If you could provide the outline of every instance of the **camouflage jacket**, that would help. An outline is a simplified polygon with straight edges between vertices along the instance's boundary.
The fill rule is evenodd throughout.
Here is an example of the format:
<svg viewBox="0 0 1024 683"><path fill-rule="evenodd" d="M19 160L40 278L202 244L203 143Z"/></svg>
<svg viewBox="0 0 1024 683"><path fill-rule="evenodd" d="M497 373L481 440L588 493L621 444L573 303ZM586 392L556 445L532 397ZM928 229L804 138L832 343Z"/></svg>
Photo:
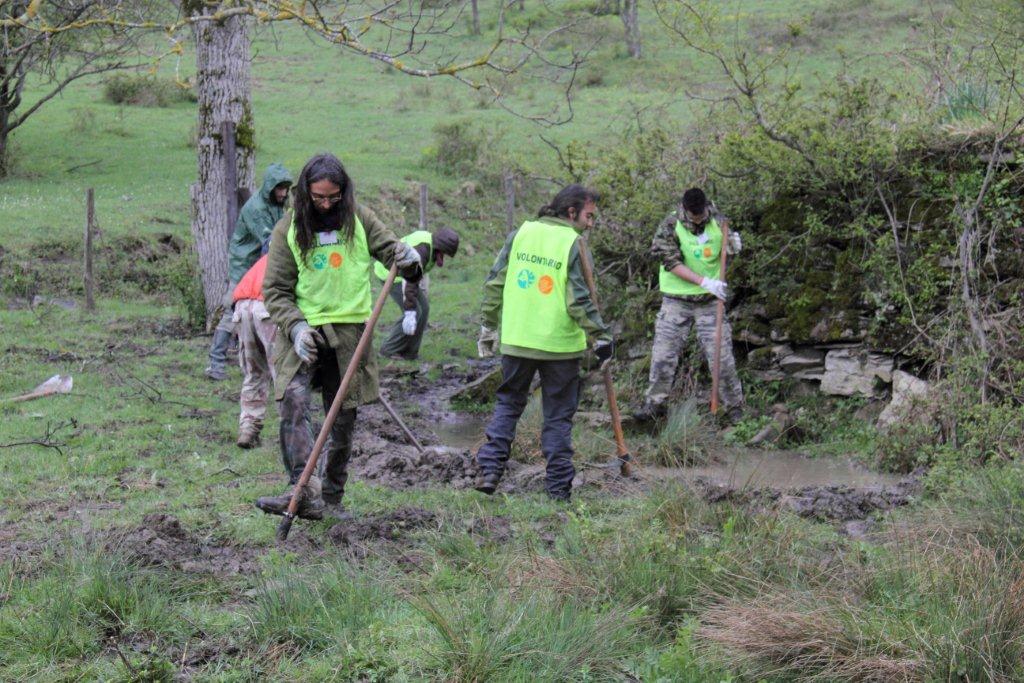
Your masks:
<svg viewBox="0 0 1024 683"><path fill-rule="evenodd" d="M653 258L658 260L665 269L671 271L676 265L685 265L678 238L675 232L675 223L680 222L695 235L703 231L703 225L698 226L686 218L685 214L680 208L669 213L661 222L655 232L650 249L650 253ZM709 209L711 217L720 224L728 219L716 209L712 203Z"/></svg>
<svg viewBox="0 0 1024 683"><path fill-rule="evenodd" d="M580 256L580 242L577 238L570 249L568 263L568 285L566 289L566 306L568 314L590 338L599 341L612 339L610 328L605 324L592 299L583 274ZM518 228L509 234L484 283L484 295L482 307L482 325L495 330L500 326L504 288L512 243L518 232ZM501 354L541 360L556 360L582 357L584 352L556 353L510 345L501 344ZM546 217L538 220L561 225L571 225L566 221L556 218Z"/></svg>
<svg viewBox="0 0 1024 683"><path fill-rule="evenodd" d="M298 276L298 267L286 237L292 219L289 211L275 225L271 238L266 273L262 284L266 307L279 331L274 351L276 400L282 400L285 389L302 364L292 346L290 332L294 326L306 319L296 304L295 292ZM370 255L390 268L397 239L394 233L384 225L370 209L357 204L356 213L364 228ZM350 408L376 401L378 396L378 379L375 354L371 348L366 350L342 408ZM318 328L337 355L339 371L343 377L365 325L336 323L323 325ZM410 273L402 272L402 277L418 280L422 273L417 265Z"/></svg>

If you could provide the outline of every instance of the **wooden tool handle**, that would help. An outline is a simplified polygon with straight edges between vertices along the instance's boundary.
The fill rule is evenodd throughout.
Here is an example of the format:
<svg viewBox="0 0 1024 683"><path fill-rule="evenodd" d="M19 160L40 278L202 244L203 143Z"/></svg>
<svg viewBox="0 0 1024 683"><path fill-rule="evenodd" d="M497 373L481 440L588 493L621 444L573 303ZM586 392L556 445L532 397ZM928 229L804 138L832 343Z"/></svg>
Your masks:
<svg viewBox="0 0 1024 683"><path fill-rule="evenodd" d="M603 376L616 445L617 455L620 465L620 472L622 476L630 476L632 472L630 461L631 457L625 443L613 380L610 367L606 361L602 369ZM580 256L583 273L595 307L600 314L600 308L592 266L590 262L587 242L585 236L580 235Z"/></svg>
<svg viewBox="0 0 1024 683"><path fill-rule="evenodd" d="M719 405L718 394L720 379L721 350L724 313L724 301L718 298L716 308L716 319L715 328L710 411L713 415L717 413ZM722 237L720 259L720 268L719 279L724 281L726 276L728 240L728 223L724 220L720 226Z"/></svg>

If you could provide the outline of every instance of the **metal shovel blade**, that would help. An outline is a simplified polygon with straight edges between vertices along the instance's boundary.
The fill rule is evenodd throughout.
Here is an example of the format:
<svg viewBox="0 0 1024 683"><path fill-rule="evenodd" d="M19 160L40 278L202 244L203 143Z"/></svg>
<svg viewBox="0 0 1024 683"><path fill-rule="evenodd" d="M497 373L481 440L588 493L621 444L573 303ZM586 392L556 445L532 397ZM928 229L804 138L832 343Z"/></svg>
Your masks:
<svg viewBox="0 0 1024 683"><path fill-rule="evenodd" d="M24 401L56 394L67 394L71 393L73 384L73 378L69 375L60 375L59 374L51 377L39 385L29 393L7 399L10 402L17 402Z"/></svg>

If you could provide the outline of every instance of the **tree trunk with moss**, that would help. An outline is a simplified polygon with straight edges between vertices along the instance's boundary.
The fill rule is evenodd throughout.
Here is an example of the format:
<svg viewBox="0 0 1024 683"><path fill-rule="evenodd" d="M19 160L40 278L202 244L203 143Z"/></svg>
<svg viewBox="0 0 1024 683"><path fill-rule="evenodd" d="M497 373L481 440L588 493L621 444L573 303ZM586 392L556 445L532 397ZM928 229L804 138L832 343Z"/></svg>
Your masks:
<svg viewBox="0 0 1024 683"><path fill-rule="evenodd" d="M198 99L197 142L198 181L191 186L192 230L198 254L208 325L215 322L214 317L228 286L228 238L234 226L229 225L230 205L237 201L239 188L252 192L254 184L254 140L251 101L251 50L248 19L237 16L220 21L198 21L191 24L196 46L196 87ZM226 144L222 134L225 122L233 124L235 131L235 187L229 187L230 177L225 165Z"/></svg>

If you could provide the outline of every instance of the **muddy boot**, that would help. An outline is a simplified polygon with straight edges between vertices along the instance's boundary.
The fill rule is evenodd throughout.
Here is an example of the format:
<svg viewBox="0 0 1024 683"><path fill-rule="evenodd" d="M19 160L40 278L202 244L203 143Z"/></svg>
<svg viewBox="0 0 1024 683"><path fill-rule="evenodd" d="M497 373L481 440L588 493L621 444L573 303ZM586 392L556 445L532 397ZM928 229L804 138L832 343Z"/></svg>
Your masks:
<svg viewBox="0 0 1024 683"><path fill-rule="evenodd" d="M339 501L333 502L325 502L324 514L328 519L339 522L347 522L351 521L355 518L351 513L347 511L343 504Z"/></svg>
<svg viewBox="0 0 1024 683"><path fill-rule="evenodd" d="M311 477L309 481L304 488L303 493L296 512L297 516L304 519L319 520L323 518L325 504L321 496L321 483L318 477ZM291 492L276 496L267 496L258 498L255 505L264 512L270 514L284 515L291 501Z"/></svg>
<svg viewBox="0 0 1024 683"><path fill-rule="evenodd" d="M259 446L261 441L260 436L262 424L258 423L247 423L240 428L238 438L236 444L239 448L246 449L254 448Z"/></svg>
<svg viewBox="0 0 1024 683"><path fill-rule="evenodd" d="M205 368L204 375L209 379L213 381L222 381L227 379L227 374L223 366L218 366L210 365Z"/></svg>
<svg viewBox="0 0 1024 683"><path fill-rule="evenodd" d="M652 422L665 416L666 409L664 404L653 404L649 402L645 402L642 407L632 412L632 416L635 421L643 423L646 422Z"/></svg>
<svg viewBox="0 0 1024 683"><path fill-rule="evenodd" d="M216 329L213 338L209 353L209 364L204 371L205 376L211 380L216 381L221 381L227 379L226 366L228 346L232 337L232 332L220 329Z"/></svg>
<svg viewBox="0 0 1024 683"><path fill-rule="evenodd" d="M475 490L479 491L488 495L492 495L495 491L501 479L501 474L493 472L486 472L479 475L474 486Z"/></svg>

